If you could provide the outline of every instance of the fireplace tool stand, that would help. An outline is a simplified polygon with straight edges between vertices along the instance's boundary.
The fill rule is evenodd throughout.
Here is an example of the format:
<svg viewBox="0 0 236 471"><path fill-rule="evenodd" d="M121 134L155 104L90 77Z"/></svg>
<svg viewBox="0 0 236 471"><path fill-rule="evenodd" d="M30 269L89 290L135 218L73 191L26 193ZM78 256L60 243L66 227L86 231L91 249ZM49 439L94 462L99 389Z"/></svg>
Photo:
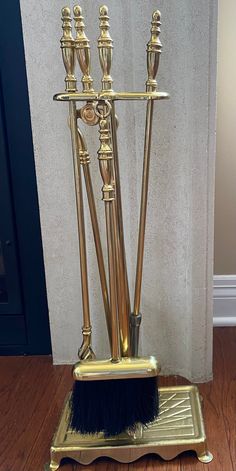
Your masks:
<svg viewBox="0 0 236 471"><path fill-rule="evenodd" d="M139 329L141 321L140 306L148 187L153 111L154 101L170 98L167 93L158 91L156 79L161 51L160 32L160 11L155 11L152 16L151 29L151 38L147 45L147 71L146 92L115 92L112 87L113 80L110 74L113 44L109 31L109 21L107 6L100 7L100 36L98 40L99 58L103 75L101 91L94 91L90 70L90 48L85 29L81 8L77 5L73 9L74 14L76 37L72 37L72 22L70 9L66 7L62 9L62 21L63 35L61 39L62 56L66 71L66 92L54 95L54 100L69 103L69 125L71 132L78 228L81 275L81 285L83 312L82 343L78 353L80 360L91 360L96 358L91 346L91 326L89 304L88 278L82 183L83 174L93 232L109 341L112 342L110 309L114 307L114 295L112 299L108 287L90 171L90 157L84 136L79 126L79 120L90 126L99 126L100 146L98 153L99 166L103 181L103 193L109 202L112 194L116 195L106 214L111 225L111 243L113 248L114 260L113 286L115 291L119 324L119 338L122 357L138 357ZM45 465L45 471L57 471L63 458L70 458L84 465L89 464L99 457L108 457L123 463L129 463L149 453L159 454L165 460L172 459L184 451L193 450L202 463L209 463L213 458L207 447L200 397L196 385L159 388L160 408L158 418L147 427L138 426L133 430L128 430L118 436L105 438L103 433L82 435L73 431L70 425L70 395L67 397L58 426L51 445L51 462ZM134 300L133 311L131 311L125 252L117 139L118 121L115 110L115 102L121 100L146 100L146 117L143 168ZM82 73L82 92L77 92L77 81L74 74L76 57ZM85 102L84 106L77 108L79 102ZM110 158L112 148L113 161L111 166Z"/></svg>

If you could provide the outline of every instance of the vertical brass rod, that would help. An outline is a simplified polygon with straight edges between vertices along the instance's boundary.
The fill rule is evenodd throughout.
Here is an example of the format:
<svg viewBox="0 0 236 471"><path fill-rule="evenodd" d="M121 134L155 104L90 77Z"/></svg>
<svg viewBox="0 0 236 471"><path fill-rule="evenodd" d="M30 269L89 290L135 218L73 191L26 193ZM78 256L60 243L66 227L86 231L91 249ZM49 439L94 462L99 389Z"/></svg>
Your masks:
<svg viewBox="0 0 236 471"><path fill-rule="evenodd" d="M90 171L90 158L87 149L84 137L78 126L78 142L80 158L80 163L82 164L85 183L88 202L94 239L102 294L107 326L109 340L111 346L111 325L109 299L103 255L96 209L94 197L93 188ZM73 7L76 34L75 43L75 48L76 54L82 74L82 80L83 92L93 91L93 80L90 74L91 59L90 58L90 48L89 41L85 33L85 28L84 19L82 15L82 8L78 5ZM84 120L87 124L94 125L99 121L94 112L94 109L91 103L85 106L79 113L80 118Z"/></svg>
<svg viewBox="0 0 236 471"><path fill-rule="evenodd" d="M79 355L80 359L91 359L95 357L94 353L91 347L91 328L89 300L87 264L85 227L84 220L82 187L80 169L80 164L78 160L77 135L77 114L75 102L69 102L69 115L71 135L73 162L75 189L79 244L80 262L81 280L82 296L83 318L83 325L82 329L83 339L82 345L79 351ZM61 43L62 55L65 68L67 74L65 79L66 87L66 91L76 92L76 79L74 75L75 55L74 40L71 31L72 31L70 10L67 6L62 9L62 21L63 35L61 39Z"/></svg>
<svg viewBox="0 0 236 471"><path fill-rule="evenodd" d="M129 319L131 309L130 304L130 300L128 280L124 239L123 218L122 211L121 188L120 180L119 161L117 139L117 129L115 109L115 103L112 101L111 118L112 144L113 148L114 170L116 195L115 206L117 215L116 217L118 226L117 235L118 244L117 247L117 263L119 267L119 277L118 277L120 288L120 302L121 344L121 348L122 356L130 356Z"/></svg>
<svg viewBox="0 0 236 471"><path fill-rule="evenodd" d="M111 102L111 129L113 153L113 177L115 185L116 197L113 207L114 217L113 216L115 234L116 238L115 242L116 254L116 268L117 290L117 300L119 320L121 351L121 356L128 356L130 352L129 329L130 302L129 297L128 280L126 263L125 258L125 251L123 231L122 210L120 188L120 183L118 157L118 153L116 133L116 120L114 104L115 103ZM109 23L108 8L104 5L100 7L100 36L98 40L99 58L103 74L102 81L102 91L112 91L112 85L113 81L110 74L112 58L113 42L109 32Z"/></svg>
<svg viewBox="0 0 236 471"><path fill-rule="evenodd" d="M85 359L92 358L95 356L91 348L91 329L90 312L89 301L88 280L87 265L86 244L85 225L84 221L83 198L80 165L78 158L77 139L77 128L76 105L74 102L69 103L70 122L73 159L74 177L76 193L76 201L77 217L79 241L80 263L82 295L83 315L83 326L82 330L83 336L83 343L79 350L79 355L80 359Z"/></svg>
<svg viewBox="0 0 236 471"><path fill-rule="evenodd" d="M112 330L112 340L111 353L113 362L119 361L120 357L120 346L119 325L117 309L116 273L115 246L114 221L114 213L113 208L115 197L115 190L112 177L112 164L113 158L112 149L110 145L110 135L109 131L108 120L104 118L99 120L100 146L98 151L99 167L103 182L102 193L105 206L106 227L107 237L108 262L109 276L110 300L110 306ZM105 110L103 105L103 113L105 117Z"/></svg>
<svg viewBox="0 0 236 471"><path fill-rule="evenodd" d="M110 310L108 290L105 270L103 254L101 243L100 234L98 223L93 191L92 187L91 176L90 172L89 165L83 165L83 170L86 188L88 203L89 206L93 232L94 236L94 240L97 258L101 287L102 294L105 313L109 340L111 345L111 327Z"/></svg>
<svg viewBox="0 0 236 471"><path fill-rule="evenodd" d="M109 274L110 298L110 305L112 320L112 348L111 353L113 362L119 361L120 357L120 344L119 329L117 313L117 301L116 280L115 257L115 248L114 243L115 237L114 233L113 216L113 209L114 201L112 202L106 202L105 205L106 220L107 236L108 254Z"/></svg>
<svg viewBox="0 0 236 471"><path fill-rule="evenodd" d="M134 297L134 307L133 311L136 316L139 314L140 308L141 289L142 279L143 264L144 246L145 232L146 220L147 206L148 192L149 174L150 162L151 140L152 125L153 111L153 103L150 99L147 104L146 116L145 133L144 155L142 179L141 200L139 224L138 247L138 252L136 270L135 292Z"/></svg>
<svg viewBox="0 0 236 471"><path fill-rule="evenodd" d="M130 317L131 331L131 345L132 355L136 356L138 355L139 331L141 320L140 306L142 278L143 266L144 246L146 219L148 193L149 175L151 142L153 109L153 101L148 99L146 113L145 134L144 153L142 182L139 227L138 244L135 286L134 303L133 312ZM157 87L156 77L158 69L161 50L162 46L159 38L160 32L160 22L161 14L157 9L152 15L151 38L147 45L147 62L148 78L146 82L146 91L156 91Z"/></svg>

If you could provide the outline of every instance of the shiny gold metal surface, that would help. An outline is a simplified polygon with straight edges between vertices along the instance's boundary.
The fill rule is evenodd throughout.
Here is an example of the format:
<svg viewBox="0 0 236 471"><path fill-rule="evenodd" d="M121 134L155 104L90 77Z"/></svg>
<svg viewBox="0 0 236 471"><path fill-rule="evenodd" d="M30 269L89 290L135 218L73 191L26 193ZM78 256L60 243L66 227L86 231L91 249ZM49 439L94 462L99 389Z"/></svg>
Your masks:
<svg viewBox="0 0 236 471"><path fill-rule="evenodd" d="M108 333L109 340L111 346L111 321L109 299L103 255L98 222L94 196L92 183L89 165L90 159L86 144L85 139L79 127L77 127L78 133L78 154L81 165L82 165L86 189L90 214L98 265L100 280ZM75 47L79 64L83 75L82 80L83 88L84 92L93 91L92 86L93 80L90 74L90 50L89 41L85 33L85 26L83 22L82 11L81 7L78 5L74 7L74 14L76 34ZM99 123L99 119L95 112L94 105L90 102L77 111L77 116L83 120L86 124L94 126Z"/></svg>
<svg viewBox="0 0 236 471"><path fill-rule="evenodd" d="M77 153L77 142L78 144L77 135L77 127L76 108L70 104L70 108L71 136L73 153L74 173L76 193L76 201L78 224L79 241L80 249L81 277L82 296L83 310L84 324L83 329L91 329L89 306L88 277L87 268L86 241L85 230L84 217L83 200L82 185L80 168L80 164Z"/></svg>
<svg viewBox="0 0 236 471"><path fill-rule="evenodd" d="M81 435L72 431L69 425L70 407L68 398L62 413L58 427L52 442L51 451L51 460L50 464L46 465L45 470L50 471L55 471L59 468L62 458L70 458L84 465L89 464L99 457L108 457L122 463L130 463L149 453L160 455L165 460L171 460L184 451L192 450L196 452L198 459L203 463L209 463L213 458L210 452L208 451L198 388L192 385L188 386L166 387L159 389L160 397L160 412L159 417L139 434L135 436L128 432L113 438L105 439L102 433L95 435Z"/></svg>
<svg viewBox="0 0 236 471"><path fill-rule="evenodd" d="M75 183L77 218L78 224L79 246L80 257L81 277L82 304L83 308L83 325L82 329L83 341L78 354L80 359L85 359L94 358L94 353L91 346L91 333L92 331L90 317L89 297L88 284L87 259L86 248L86 241L84 215L82 185L80 167L80 162L78 158L78 150L77 146L78 142L77 137L77 121L75 103L69 103L70 111L70 123L73 154L74 177Z"/></svg>
<svg viewBox="0 0 236 471"><path fill-rule="evenodd" d="M75 189L79 244L81 279L82 302L83 310L83 325L82 329L83 341L78 353L80 359L86 360L96 358L91 346L91 334L92 330L91 326L90 315L87 266L86 239L84 218L83 197L81 177L78 146L77 114L75 102L69 102L69 119L71 135ZM63 35L61 39L61 46L64 65L67 73L65 80L67 90L76 90L76 79L74 75L74 70L75 64L74 57L75 55L74 40L71 33L71 23L70 8L62 8L62 23Z"/></svg>
<svg viewBox="0 0 236 471"><path fill-rule="evenodd" d="M102 196L105 206L106 229L107 237L108 266L109 274L110 302L111 324L111 353L113 361L119 361L120 357L120 345L119 330L117 306L116 264L115 253L115 245L113 221L113 208L115 196L115 190L112 178L112 171L113 155L110 143L110 134L108 122L108 113L110 109L108 105L108 111L103 106L100 112L101 114L101 118L99 122L100 146L98 153L99 167L103 183L102 192Z"/></svg>
<svg viewBox="0 0 236 471"><path fill-rule="evenodd" d="M111 345L111 322L108 290L105 270L103 253L102 248L96 208L91 177L89 165L90 161L90 157L87 148L85 140L83 134L77 124L78 138L78 156L83 169L86 190L90 214L93 233L96 253L99 272L101 288L106 319L108 335L110 343Z"/></svg>
<svg viewBox="0 0 236 471"><path fill-rule="evenodd" d="M74 74L75 58L74 48L75 46L74 40L71 32L72 30L70 10L67 6L62 9L62 23L63 35L61 39L61 47L63 60L64 64L67 74L65 79L66 89L68 93L77 91L76 84L76 79Z"/></svg>
<svg viewBox="0 0 236 471"><path fill-rule="evenodd" d="M83 90L85 93L89 91L93 91L92 85L93 81L90 75L90 50L89 41L85 33L85 26L83 20L82 9L79 5L75 5L73 10L74 14L75 26L76 33L75 44L75 49L78 61L79 61L80 67L83 74L82 79Z"/></svg>
<svg viewBox="0 0 236 471"><path fill-rule="evenodd" d="M76 38L72 36L70 8L62 8L63 34L61 41L62 56L66 71L66 91L55 95L54 100L69 103L69 120L71 132L79 235L83 308L83 341L80 351L80 361L74 366L73 375L75 380L91 380L133 378L157 376L160 370L160 365L154 357L144 358L120 357L130 352L130 338L128 330L123 322L128 322L129 302L129 294L124 245L117 142L117 121L114 102L118 100L147 100L143 172L139 236L134 311L136 339L136 346L131 353L137 356L138 332L141 316L139 312L141 291L143 254L147 198L153 108L154 100L169 99L168 93L158 91L156 80L161 49L160 35L160 11L155 11L152 17L151 38L147 46L147 67L148 75L145 92L113 91L112 86L111 68L113 43L109 33L108 10L106 6L99 7L100 35L98 41L99 57L103 74L101 91L93 91L93 81L90 74L90 49L80 6L76 5L74 11ZM212 455L208 452L198 389L193 386L159 388L160 398L160 412L158 418L146 428L137 423L135 430L129 430L118 436L107 438L101 433L94 435L80 435L70 429L70 395L67 399L58 427L52 442L50 464L45 465L45 471L57 471L63 458L71 458L85 466L99 457L110 457L119 462L130 463L149 453L159 454L165 460L172 459L184 451L194 450L201 462L206 463L212 461ZM91 330L87 273L86 246L81 178L81 166L83 169L94 235L104 303L111 346L111 359L99 360L95 361L91 345ZM109 294L106 284L106 277L89 166L90 158L84 137L77 123L79 117L85 124L93 126L99 123L100 145L98 153L99 165L103 183L103 198L105 205L109 274ZM82 74L83 91L78 92L74 72L76 55L78 60ZM76 102L87 102L79 111L76 107ZM124 299L127 303L124 310ZM122 315L118 318L118 310Z"/></svg>
<svg viewBox="0 0 236 471"><path fill-rule="evenodd" d="M77 110L77 115L86 125L93 126L97 125L99 122L99 117L96 115L93 102L87 102L82 108L78 109Z"/></svg>
<svg viewBox="0 0 236 471"><path fill-rule="evenodd" d="M99 8L100 31L100 35L98 39L99 58L101 66L103 72L102 83L102 90L105 91L112 92L112 85L113 81L110 74L112 58L113 42L110 35L109 30L110 26L109 25L109 21L108 10L107 6L104 5Z"/></svg>
<svg viewBox="0 0 236 471"><path fill-rule="evenodd" d="M69 93L71 92L65 93L66 92L55 94L53 98L56 101L77 101L106 100L110 100L114 101L119 100L124 100L128 101L137 100L158 100L169 99L169 94L165 92L120 92L100 91L102 92L78 93L79 92L73 93Z"/></svg>
<svg viewBox="0 0 236 471"><path fill-rule="evenodd" d="M96 209L92 183L89 165L90 159L86 144L85 139L79 127L77 127L78 135L78 154L80 162L83 168L86 189L91 220L95 246L99 272L103 300L107 326L109 340L111 345L111 324L109 300L104 261L101 242ZM93 92L92 84L93 80L90 74L90 50L89 41L85 33L85 26L83 20L81 7L78 5L73 8L76 32L75 49L82 74L82 83L84 92ZM95 112L94 105L90 102L83 106L80 110L76 110L77 116L86 124L94 126L99 123L99 119Z"/></svg>
<svg viewBox="0 0 236 471"><path fill-rule="evenodd" d="M144 378L157 376L160 371L160 365L154 356L144 358L121 358L118 362L114 362L113 359L106 360L84 361L80 361L75 364L73 370L73 377L75 380L86 381L106 380L127 378Z"/></svg>
<svg viewBox="0 0 236 471"><path fill-rule="evenodd" d="M139 332L141 320L140 306L143 265L144 247L145 235L146 219L148 195L150 158L153 114L153 100L147 101L146 116L144 151L142 180L141 197L139 223L138 247L137 254L135 286L133 313L131 315L131 347L132 355L136 356L138 354ZM161 14L157 9L152 15L151 30L151 38L147 45L147 66L148 78L146 82L146 92L156 92L157 86L156 75L157 75L162 45L159 38L160 32L160 22Z"/></svg>
<svg viewBox="0 0 236 471"><path fill-rule="evenodd" d="M123 224L121 196L120 180L118 156L117 136L116 135L118 122L115 115L115 106L113 101L111 101L110 128L110 133L111 137L113 154L112 177L115 190L115 198L112 207L115 256L117 305L119 322L120 348L121 356L125 357L130 355L129 324L130 306L130 302L126 261ZM113 41L109 32L109 23L108 8L105 6L101 6L99 11L100 29L100 35L98 41L99 58L103 75L102 78L102 90L112 92L112 86L113 80L110 73L112 60Z"/></svg>
<svg viewBox="0 0 236 471"><path fill-rule="evenodd" d="M123 218L121 194L121 187L119 165L117 134L118 120L115 111L115 103L112 101L111 118L111 122L112 144L114 156L114 177L116 194L115 207L117 222L118 239L117 252L117 264L119 272L119 277L118 277L120 288L120 316L119 314L121 325L120 331L121 343L121 352L122 356L128 356L131 354L130 343L129 321L130 309L130 298L128 278L125 247L124 234Z"/></svg>

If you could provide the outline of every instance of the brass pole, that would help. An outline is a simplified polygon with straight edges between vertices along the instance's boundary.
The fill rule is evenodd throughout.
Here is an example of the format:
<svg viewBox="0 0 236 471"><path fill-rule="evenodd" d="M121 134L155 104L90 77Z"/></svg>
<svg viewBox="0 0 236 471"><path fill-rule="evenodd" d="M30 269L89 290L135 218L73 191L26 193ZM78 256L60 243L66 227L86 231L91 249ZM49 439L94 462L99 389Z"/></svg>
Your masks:
<svg viewBox="0 0 236 471"><path fill-rule="evenodd" d="M117 289L117 297L120 333L121 351L121 356L129 356L130 351L129 332L129 326L130 304L128 281L126 262L123 225L121 197L120 181L118 155L117 139L116 134L117 122L115 112L115 107L114 102L111 102L111 116L110 116L113 157L113 180L115 187L116 197L113 206L113 227L115 239L116 253L116 267ZM110 74L112 58L113 42L109 32L109 23L108 8L103 5L99 9L100 29L100 35L98 40L99 58L103 74L102 81L102 91L108 92L112 92L112 85L113 81Z"/></svg>
<svg viewBox="0 0 236 471"><path fill-rule="evenodd" d="M80 260L81 282L82 294L83 316L83 328L82 326L83 341L78 353L80 359L93 359L95 356L91 346L91 328L89 302L87 264L85 226L84 222L83 201L82 186L80 170L80 163L78 162L77 135L77 119L76 102L69 102L69 111L71 135L73 157L74 177L76 193L76 202L78 229ZM71 92L76 92L76 79L74 75L75 55L74 40L71 33L72 28L71 23L70 9L66 7L62 9L62 22L63 34L61 41L62 56L67 75L65 79L66 87L66 91Z"/></svg>
<svg viewBox="0 0 236 471"><path fill-rule="evenodd" d="M121 316L123 320L122 337L121 341L123 346L122 355L125 356L130 356L129 322L129 318L131 309L128 279L126 260L124 237L123 220L122 210L121 189L120 179L119 162L118 154L117 135L117 117L115 113L115 103L112 101L111 118L112 141L114 160L115 179L116 189L116 207L118 226L118 235L120 243L120 250L118 253L118 258L120 269L121 274L120 281L122 284L122 300L121 307L122 311Z"/></svg>
<svg viewBox="0 0 236 471"><path fill-rule="evenodd" d="M103 301L106 319L108 334L110 343L111 345L111 325L109 299L105 269L98 222L92 183L89 165L90 163L90 158L84 137L78 126L78 144L80 163L82 165L90 214L95 246L99 272ZM85 33L85 26L83 20L82 11L81 6L77 5L73 8L76 34L75 43L75 49L78 61L83 75L82 78L83 92L85 93L94 91L92 90L93 80L90 74L90 50L89 41ZM78 115L87 125L94 125L98 124L99 119L96 115L93 107L91 103L87 103L82 109L78 111Z"/></svg>
<svg viewBox="0 0 236 471"><path fill-rule="evenodd" d="M103 196L102 198L105 204L106 229L107 233L108 262L109 272L110 300L111 319L112 329L112 342L111 351L112 359L115 363L120 360L120 343L119 328L117 308L116 276L115 242L114 237L114 228L113 219L114 215L113 208L115 197L115 191L112 179L112 162L113 158L110 143L109 129L107 117L104 114L99 123L100 143L100 147L98 153L100 171L103 181L103 186L102 190ZM105 109L103 105L103 112Z"/></svg>
<svg viewBox="0 0 236 471"><path fill-rule="evenodd" d="M90 171L89 165L90 161L89 153L88 153L84 137L80 129L77 126L78 134L78 144L79 150L80 164L82 165L85 183L88 202L90 213L95 246L98 265L101 287L102 294L105 313L108 333L109 340L111 345L111 321L110 314L109 297L105 270L103 253L101 243L100 234L95 203Z"/></svg>
<svg viewBox="0 0 236 471"><path fill-rule="evenodd" d="M144 244L146 220L147 203L148 193L149 173L152 129L153 107L153 100L148 100L147 104L145 132L144 155L142 181L141 199L139 223L139 230L135 285L134 304L133 312L130 317L131 329L131 343L132 355L138 356L139 330L141 320L140 305L144 249ZM147 45L147 64L148 78L146 82L146 92L155 92L157 89L156 75L158 70L161 51L162 46L159 38L160 30L160 22L161 14L157 9L152 15L151 38Z"/></svg>

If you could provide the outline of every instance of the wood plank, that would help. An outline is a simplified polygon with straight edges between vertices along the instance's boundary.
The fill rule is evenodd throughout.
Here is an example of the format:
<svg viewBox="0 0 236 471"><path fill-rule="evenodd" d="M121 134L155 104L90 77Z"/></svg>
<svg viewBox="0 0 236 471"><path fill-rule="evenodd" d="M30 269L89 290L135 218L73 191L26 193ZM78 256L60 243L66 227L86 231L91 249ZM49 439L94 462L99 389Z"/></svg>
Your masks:
<svg viewBox="0 0 236 471"><path fill-rule="evenodd" d="M45 463L50 461L50 447L52 438L57 426L63 405L66 397L72 385L71 368L67 366L58 367L54 367L55 372L51 383L51 387L48 387L45 392L46 397L43 395L39 411L36 411L32 418L34 425L29 428L28 432L32 433L34 428L36 428L38 432L35 442L34 442L27 460L22 468L22 471L29 471L42 470ZM43 419L43 423L39 428L38 424L41 419ZM68 470L72 468L70 464L68 466Z"/></svg>
<svg viewBox="0 0 236 471"><path fill-rule="evenodd" d="M219 328L214 328L214 381L199 385L200 392L204 400L203 405L203 411L208 444L208 448L213 454L214 458L212 462L207 465L208 471L220 471L225 470L230 471L234 471L234 465L231 457L231 453L226 431L224 416L226 413L229 423L229 433L232 433L234 429L232 411L229 415L229 409L224 414L226 392L231 381L233 371L225 361L225 356L226 352L235 358L236 354L236 349L233 350L230 340L232 335L236 338L236 329L227 328L226 330ZM199 462L196 458L194 454L185 454L181 456L181 471L202 471L206 469L206 465ZM236 394L236 389L233 390Z"/></svg>
<svg viewBox="0 0 236 471"><path fill-rule="evenodd" d="M22 357L15 360L11 358L7 363L9 367L5 374L5 384L1 384L0 391L0 399L3 410L0 432L0 453L1 457L0 470L5 471L8 469L12 471L18 471L23 469L40 430L48 413L49 406L54 400L54 395L63 373L64 367L53 368L51 358L47 357Z"/></svg>
<svg viewBox="0 0 236 471"><path fill-rule="evenodd" d="M222 328L220 329L216 329L215 336L215 355L219 355L219 358L214 358L215 374L214 389L221 390L222 404L221 410L229 446L230 458L231 456L232 469L236 469L236 369L235 365L236 353L236 328Z"/></svg>

